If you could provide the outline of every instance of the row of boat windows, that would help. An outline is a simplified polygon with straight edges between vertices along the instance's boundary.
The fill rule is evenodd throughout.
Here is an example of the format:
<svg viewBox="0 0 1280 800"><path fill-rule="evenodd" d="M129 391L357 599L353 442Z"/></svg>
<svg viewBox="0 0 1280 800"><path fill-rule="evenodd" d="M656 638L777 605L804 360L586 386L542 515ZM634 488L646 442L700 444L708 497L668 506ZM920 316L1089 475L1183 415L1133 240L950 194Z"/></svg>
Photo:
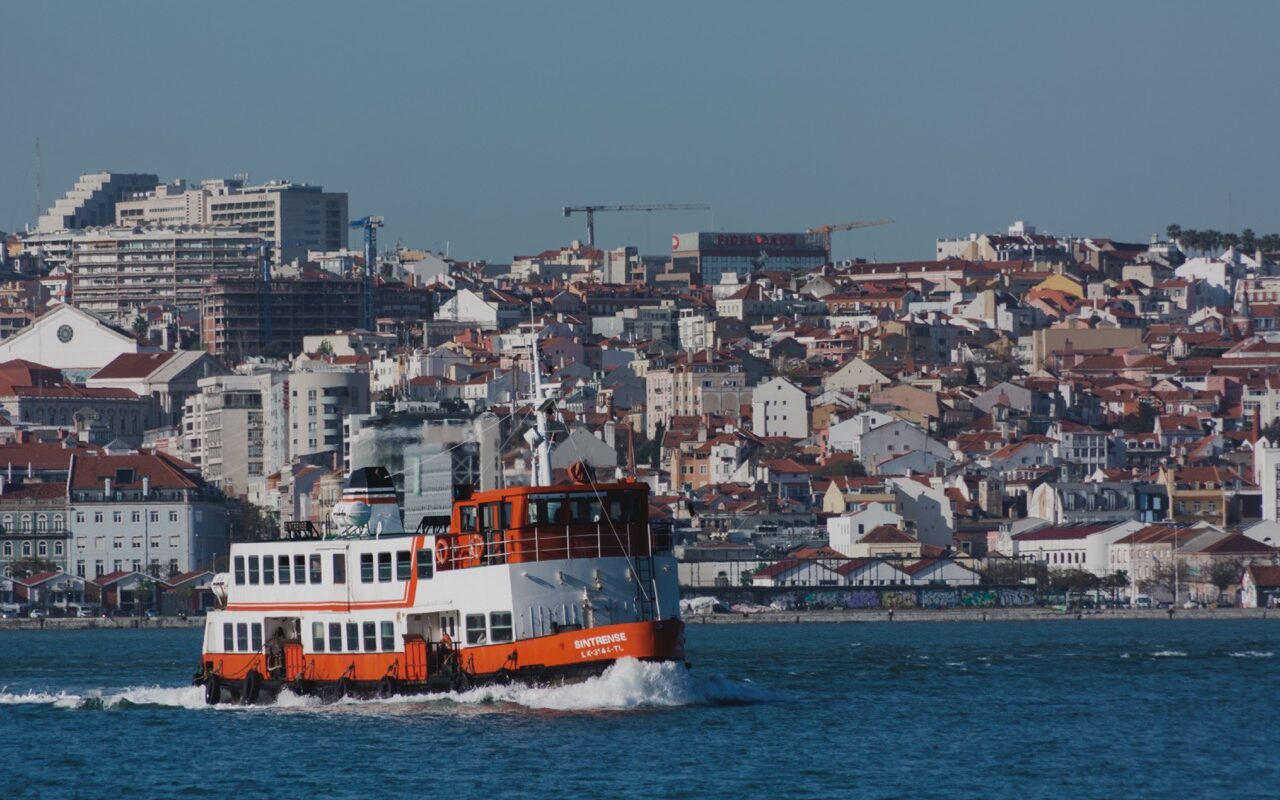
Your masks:
<svg viewBox="0 0 1280 800"><path fill-rule="evenodd" d="M312 627L313 651L319 653L327 652L391 652L395 650L395 636L394 623L390 621L356 623L328 623L326 640L326 624L321 622L315 622ZM223 652L260 652L263 646L263 627L261 623L223 623Z"/></svg>
<svg viewBox="0 0 1280 800"><path fill-rule="evenodd" d="M235 556L233 566L235 585L259 585L320 584L326 581L322 554L314 553L309 555L251 556ZM393 552L363 553L360 557L360 578L362 583L406 581L414 574L412 551L402 550ZM335 584L346 584L346 558L344 553L332 553L327 582ZM418 550L416 574L419 579L433 578L433 562L429 550Z"/></svg>
<svg viewBox="0 0 1280 800"><path fill-rule="evenodd" d="M312 652L319 653L392 652L396 650L394 622L389 621L380 622L312 623ZM470 614L465 616L465 632L467 645L509 642L513 640L513 616L511 612L490 612L486 621L486 614ZM260 652L263 646L263 623L223 623L223 652Z"/></svg>
<svg viewBox="0 0 1280 800"><path fill-rule="evenodd" d="M599 495L593 493L552 496L542 495L532 496L528 499L526 525L563 524L594 524L604 522L606 512L609 520L615 523L628 523L646 520L647 511L644 494L630 493ZM512 505L509 501L462 506L460 510L460 530L465 533L479 530L506 529L511 527Z"/></svg>

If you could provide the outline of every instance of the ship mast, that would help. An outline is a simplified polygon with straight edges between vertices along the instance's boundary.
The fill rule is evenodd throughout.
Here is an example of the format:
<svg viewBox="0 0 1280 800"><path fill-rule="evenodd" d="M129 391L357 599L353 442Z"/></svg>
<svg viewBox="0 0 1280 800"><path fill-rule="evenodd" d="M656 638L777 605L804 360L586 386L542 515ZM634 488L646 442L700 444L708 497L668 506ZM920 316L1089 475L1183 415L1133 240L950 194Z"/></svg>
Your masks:
<svg viewBox="0 0 1280 800"><path fill-rule="evenodd" d="M524 437L532 450L531 486L550 486L552 481L550 457L549 412L553 405L549 395L550 387L543 387L537 334L536 323L531 326L531 338L530 342L532 377L532 402L535 420L535 427L526 433ZM531 302L531 323L534 318Z"/></svg>

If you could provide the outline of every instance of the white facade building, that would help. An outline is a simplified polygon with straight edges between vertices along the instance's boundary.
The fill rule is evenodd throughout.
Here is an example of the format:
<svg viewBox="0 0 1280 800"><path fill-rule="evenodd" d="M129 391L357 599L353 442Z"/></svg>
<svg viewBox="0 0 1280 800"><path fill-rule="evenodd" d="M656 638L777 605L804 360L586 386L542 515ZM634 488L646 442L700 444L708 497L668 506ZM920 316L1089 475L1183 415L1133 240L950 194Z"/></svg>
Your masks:
<svg viewBox="0 0 1280 800"><path fill-rule="evenodd" d="M68 480L72 541L71 559L77 576L89 579L116 572L135 571L162 577L209 567L228 552L224 503L218 491L186 472L183 463L161 453L100 454L89 452L73 456Z"/></svg>
<svg viewBox="0 0 1280 800"><path fill-rule="evenodd" d="M752 419L753 431L756 435L768 437L772 436L802 439L809 437L809 418L808 397L804 390L785 378L776 377L755 387L752 391Z"/></svg>

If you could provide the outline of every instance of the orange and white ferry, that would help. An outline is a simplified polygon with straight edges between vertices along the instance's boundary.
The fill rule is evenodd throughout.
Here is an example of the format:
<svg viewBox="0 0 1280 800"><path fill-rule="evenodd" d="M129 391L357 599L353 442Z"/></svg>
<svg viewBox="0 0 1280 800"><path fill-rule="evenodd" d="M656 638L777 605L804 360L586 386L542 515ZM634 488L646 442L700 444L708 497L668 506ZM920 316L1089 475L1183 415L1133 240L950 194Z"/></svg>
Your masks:
<svg viewBox="0 0 1280 800"><path fill-rule="evenodd" d="M427 519L414 531L404 531L392 477L381 467L355 469L348 478L342 501L332 512L337 533L320 537L309 530L282 540L232 545L229 570L214 581L219 608L208 613L200 666L193 682L204 687L206 702L259 702L285 689L331 697L455 690L492 682L554 682L596 675L620 658L684 661L684 628L679 616L678 578L669 536L652 530L648 518L648 486L634 481L595 484L584 467L571 470L571 483L551 486L545 394L535 368L536 426L524 436L533 448L533 485L478 492L458 491L448 518Z"/></svg>

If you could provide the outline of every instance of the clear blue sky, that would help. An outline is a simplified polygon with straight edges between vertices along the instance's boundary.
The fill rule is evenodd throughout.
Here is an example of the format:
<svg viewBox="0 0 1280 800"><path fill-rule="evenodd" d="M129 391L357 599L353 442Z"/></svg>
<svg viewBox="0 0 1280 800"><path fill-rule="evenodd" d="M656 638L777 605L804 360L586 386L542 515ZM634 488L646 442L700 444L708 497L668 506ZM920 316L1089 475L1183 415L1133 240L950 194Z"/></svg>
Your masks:
<svg viewBox="0 0 1280 800"><path fill-rule="evenodd" d="M454 256L504 260L583 237L581 221L559 216L564 204L706 201L714 213L599 215L600 244L637 243L647 252L669 252L669 233L690 230L792 230L828 222L893 216L896 225L836 236L836 257L930 258L933 238L997 229L1023 218L1050 232L1141 239L1175 221L1192 228L1280 230L1277 147L1280 4L1151 2L961 3L608 3L44 2L5 4L0 64L4 108L0 131L0 230L34 221L34 139L42 140L45 206L82 172L105 169L198 179L247 171L254 180L285 177L349 192L352 216L381 212L388 220L386 241L451 250Z"/></svg>

